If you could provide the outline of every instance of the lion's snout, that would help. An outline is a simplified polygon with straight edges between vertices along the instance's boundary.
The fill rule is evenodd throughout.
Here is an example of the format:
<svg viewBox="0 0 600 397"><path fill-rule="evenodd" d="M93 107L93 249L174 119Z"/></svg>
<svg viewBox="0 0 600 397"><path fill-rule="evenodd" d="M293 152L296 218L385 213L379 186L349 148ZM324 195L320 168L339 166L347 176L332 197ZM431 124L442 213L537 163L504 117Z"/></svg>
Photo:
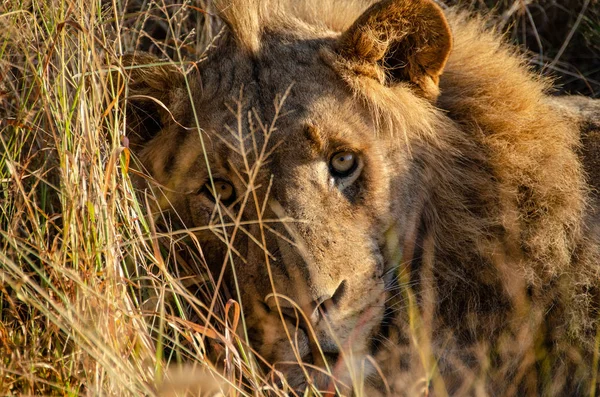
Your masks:
<svg viewBox="0 0 600 397"><path fill-rule="evenodd" d="M265 298L265 302L269 310L275 313L281 311L282 315L296 322L308 322L314 324L319 323L325 314L331 311L336 310L337 306L345 297L347 290L347 280L342 280L336 288L319 287L309 286L304 290L311 291L307 297L300 297L297 301L293 301L287 297L285 301L275 301L276 294L268 294Z"/></svg>

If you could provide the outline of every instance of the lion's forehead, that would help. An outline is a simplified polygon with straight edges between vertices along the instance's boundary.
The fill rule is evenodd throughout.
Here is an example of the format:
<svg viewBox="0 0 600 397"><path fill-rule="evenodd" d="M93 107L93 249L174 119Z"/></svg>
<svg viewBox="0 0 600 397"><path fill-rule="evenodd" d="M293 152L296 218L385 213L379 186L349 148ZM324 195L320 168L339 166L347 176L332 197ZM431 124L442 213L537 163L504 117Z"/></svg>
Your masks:
<svg viewBox="0 0 600 397"><path fill-rule="evenodd" d="M201 94L196 102L200 120L199 127L208 134L212 143L209 148L213 156L226 157L237 165L243 165L246 157L255 162L263 148L268 151L276 172L281 161L293 163L296 158L300 163L323 155L315 146L306 130L310 128L317 128L323 141L321 147L329 143L363 147L373 126L369 113L360 101L356 100L350 89L321 55L332 46L331 39L327 38L291 42L283 36L266 42L260 53L250 55L236 49L234 45L215 51L201 70ZM187 149L200 154L203 149L197 144Z"/></svg>
<svg viewBox="0 0 600 397"><path fill-rule="evenodd" d="M216 48L200 66L200 83L199 96L196 101L200 107L223 104L229 106L242 102L247 108L251 108L264 118L272 118L276 110L276 103L283 99L288 109L293 108L295 113L301 113L316 97L331 93L331 88L338 79L322 53L331 50L334 42L332 38L315 38L300 40L296 37L290 37L282 33L265 34L261 50L255 53L249 53L240 48L231 40L225 40L226 44Z"/></svg>

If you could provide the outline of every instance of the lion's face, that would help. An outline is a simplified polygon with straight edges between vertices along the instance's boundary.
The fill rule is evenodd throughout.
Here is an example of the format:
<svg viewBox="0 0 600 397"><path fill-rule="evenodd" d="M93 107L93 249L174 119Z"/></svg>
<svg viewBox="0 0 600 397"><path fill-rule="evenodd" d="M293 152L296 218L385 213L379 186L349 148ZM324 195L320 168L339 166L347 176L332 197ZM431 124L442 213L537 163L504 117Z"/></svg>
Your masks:
<svg viewBox="0 0 600 397"><path fill-rule="evenodd" d="M374 131L363 109L342 98L350 94L340 91L331 96L325 95L313 102L311 108L293 107L293 112L278 119L273 132L266 142L262 131L255 131L256 153L251 132L243 132L246 140L245 155L233 150L240 143L228 138L228 143L212 139L210 157L216 190L234 194L227 200L229 216L224 216L225 222L233 223L234 218L247 223L232 237L237 253L232 254L252 342L262 355L284 372L299 358L304 362L318 364L322 358L316 344L330 360L344 348L356 355L367 353L368 341L381 322L385 305L385 278L384 237L393 220L390 196L390 179L399 164L391 163L388 152L382 143L368 138ZM188 202L190 226L204 225L218 222L212 195L203 185L209 184L205 165L198 166L206 176L201 185L188 190L201 193L181 199ZM211 233L205 233L201 241L213 241L211 261L218 271L226 262L226 246ZM343 116L342 121L322 116L326 114ZM235 118L226 123L235 132ZM233 291L232 272L226 276ZM227 228L228 236L233 236L235 226ZM244 160L244 156L249 157L249 167ZM272 118L262 121L268 126ZM293 90L288 100L294 101ZM284 102L282 113L288 109ZM293 89L303 90L300 84Z"/></svg>
<svg viewBox="0 0 600 397"><path fill-rule="evenodd" d="M345 358L342 372L359 371L383 320L390 286L403 244L414 236L422 195L414 154L397 138L385 133L369 102L359 97L348 76L365 74L364 78L420 104L433 83L391 84L381 64L352 58L363 55L360 20L343 35L296 26L294 31L265 29L260 35L261 46L251 52L231 35L223 38L207 59L187 78L193 100L191 106L182 76L161 68L152 78L161 92L151 94L168 105L169 112L153 107L162 117L161 123L144 127L155 132L140 144L138 155L147 169L163 186L161 205L181 226L195 231L216 280L224 269L226 287L241 300L252 346L277 369L287 374L290 384L298 386L306 382L298 361L324 367L325 360L333 367L341 356ZM365 15L394 11L397 6L393 1L371 9ZM434 7L429 10L439 19L442 14ZM157 80L160 76L169 87L165 90ZM447 47L438 55L446 60Z"/></svg>

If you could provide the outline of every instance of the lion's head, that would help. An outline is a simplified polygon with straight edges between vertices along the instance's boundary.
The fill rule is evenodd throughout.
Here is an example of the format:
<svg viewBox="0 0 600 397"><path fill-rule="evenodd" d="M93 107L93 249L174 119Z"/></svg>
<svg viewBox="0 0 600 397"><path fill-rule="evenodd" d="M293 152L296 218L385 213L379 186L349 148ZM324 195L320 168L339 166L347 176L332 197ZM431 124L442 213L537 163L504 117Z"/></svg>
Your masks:
<svg viewBox="0 0 600 397"><path fill-rule="evenodd" d="M257 1L254 7L236 3L223 6L222 16L227 27L208 54L185 75L176 65L153 65L131 69L130 96L131 144L146 169L160 184L160 209L171 212L171 221L196 232L216 281L223 271L225 285L242 301L251 343L265 359L286 373L291 384L302 385L305 373L295 363L301 361L323 367L326 360L333 366L341 352L349 369L370 352L377 340L398 263L411 257L424 203L428 198L428 173L423 157L433 146L442 151L443 142L434 138L439 129L451 130L432 104L438 93L438 82L451 48L450 30L440 9L431 1L386 0L369 7L341 32L288 15L276 7L268 12ZM149 65L158 61L147 56L137 56L132 62Z"/></svg>

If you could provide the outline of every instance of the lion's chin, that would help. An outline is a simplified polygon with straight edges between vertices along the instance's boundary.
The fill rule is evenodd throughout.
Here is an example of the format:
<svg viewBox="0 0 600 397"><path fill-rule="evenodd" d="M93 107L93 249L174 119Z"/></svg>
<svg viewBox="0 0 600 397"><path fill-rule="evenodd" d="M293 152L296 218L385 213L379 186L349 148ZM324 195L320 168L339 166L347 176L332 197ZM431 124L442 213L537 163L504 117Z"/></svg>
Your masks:
<svg viewBox="0 0 600 397"><path fill-rule="evenodd" d="M383 313L368 311L368 315L364 314L358 319L351 320L357 326L338 339L327 339L326 334L317 334L317 340L308 337L306 328L293 323L286 318L284 323L278 316L270 315L262 316L255 323L258 329L256 334L260 336L258 351L266 362L271 363L264 368L268 371L273 370L272 377L281 379L280 385L296 391L302 396L308 388L326 395L352 395L353 385L362 384L361 380L370 376L375 371L368 357L370 350L370 342L379 330L379 325L383 317Z"/></svg>
<svg viewBox="0 0 600 397"><path fill-rule="evenodd" d="M311 353L304 355L300 361L276 362L272 367L277 374L273 377L280 379L278 383L282 390L293 391L299 395L304 395L310 389L315 395L332 396L350 396L355 395L357 388L362 389L366 380L370 378L376 372L366 350L358 348L341 353L322 353L315 359Z"/></svg>
<svg viewBox="0 0 600 397"><path fill-rule="evenodd" d="M353 386L353 379L357 376L365 375L360 373L364 368L361 369L359 365L355 365L364 360L353 360L343 359L341 355L337 354L324 354L323 358L327 362L321 361L320 366L310 363L315 361L310 355L304 358L302 364L291 365L281 369L284 377L288 386L300 395L304 395L308 388L314 391L319 395L327 396L342 395L352 395Z"/></svg>

